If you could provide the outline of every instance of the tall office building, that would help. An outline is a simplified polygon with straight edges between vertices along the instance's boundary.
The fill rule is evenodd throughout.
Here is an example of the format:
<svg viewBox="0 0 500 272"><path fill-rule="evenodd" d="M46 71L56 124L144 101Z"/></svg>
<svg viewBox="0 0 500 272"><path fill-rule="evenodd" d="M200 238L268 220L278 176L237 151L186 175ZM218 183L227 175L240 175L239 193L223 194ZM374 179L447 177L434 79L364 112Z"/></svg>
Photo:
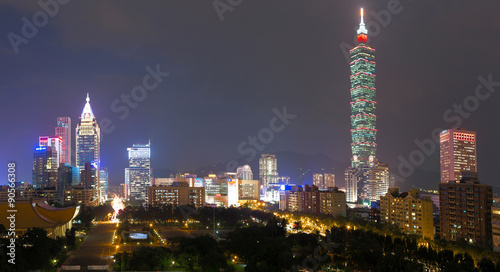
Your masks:
<svg viewBox="0 0 500 272"><path fill-rule="evenodd" d="M58 170L57 192L57 198L59 203L64 204L64 192L70 188L71 185L72 187L73 181L73 167L66 163L65 164L61 164Z"/></svg>
<svg viewBox="0 0 500 272"><path fill-rule="evenodd" d="M130 173L129 168L125 168L124 175L124 197L126 200L130 200Z"/></svg>
<svg viewBox="0 0 500 272"><path fill-rule="evenodd" d="M384 188L388 188L389 177L382 176L379 173L386 173L386 171L380 171L388 165L377 162L376 151L377 146L376 141L376 117L375 112L377 103L375 100L376 91L375 84L376 79L375 68L375 50L367 44L368 32L365 26L363 16L363 9L361 9L361 21L357 33L358 45L350 50L350 68L351 74L350 79L351 87L350 91L351 99L350 106L351 104L351 137L352 141L351 146L352 155L351 160L351 165L345 172L346 176L347 202L355 202L360 198L364 199L375 200L386 192L372 189Z"/></svg>
<svg viewBox="0 0 500 272"><path fill-rule="evenodd" d="M269 184L272 184L277 183L278 174L277 169L277 160L275 156L276 155L266 154L262 154L260 159L259 157L259 178L264 189L264 193L269 186Z"/></svg>
<svg viewBox="0 0 500 272"><path fill-rule="evenodd" d="M133 147L127 149L128 151L129 165L128 169L129 175L130 193L130 197L133 199L146 200L147 187L151 185L151 172L150 149L150 143L144 145L138 144L134 144Z"/></svg>
<svg viewBox="0 0 500 272"><path fill-rule="evenodd" d="M54 156L55 151L52 151L52 146L40 146L35 148L33 164L32 175L32 182L35 189L42 189L57 186L57 156Z"/></svg>
<svg viewBox="0 0 500 272"><path fill-rule="evenodd" d="M72 150L71 145L72 147L71 138L71 117L57 117L57 126L55 129L55 137L61 139L62 143L61 144L61 153L59 156L59 162L62 164L67 164L72 165Z"/></svg>
<svg viewBox="0 0 500 272"><path fill-rule="evenodd" d="M108 198L107 199L108 191L108 172L106 167L102 167L99 172L99 176L100 192L101 203L105 202Z"/></svg>
<svg viewBox="0 0 500 272"><path fill-rule="evenodd" d="M466 130L462 128L455 128L442 131L440 134L440 156L441 178L441 183L445 183L451 181L459 181L461 178L461 171L468 171L477 172L476 147L476 132Z"/></svg>
<svg viewBox="0 0 500 272"><path fill-rule="evenodd" d="M99 183L99 171L96 166L96 165L89 162L86 162L83 168L78 168L82 170L80 170L80 182L82 189L87 190L91 190L92 194L90 201L92 205L98 205L100 202L100 189L98 185Z"/></svg>
<svg viewBox="0 0 500 272"><path fill-rule="evenodd" d="M80 117L80 122L76 128L76 165L81 171L85 170L85 164L89 163L96 168L96 179L92 181L91 187L94 191L94 196L98 201L100 198L99 193L100 193L98 181L99 183L100 153L100 129L89 102L91 101L87 92L86 103Z"/></svg>

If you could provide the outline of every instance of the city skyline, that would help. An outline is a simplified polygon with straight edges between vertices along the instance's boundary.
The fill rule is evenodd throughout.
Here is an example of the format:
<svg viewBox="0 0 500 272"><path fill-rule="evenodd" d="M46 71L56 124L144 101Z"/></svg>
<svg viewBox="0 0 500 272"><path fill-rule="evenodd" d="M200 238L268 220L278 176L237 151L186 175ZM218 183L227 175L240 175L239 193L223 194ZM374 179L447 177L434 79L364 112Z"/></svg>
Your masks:
<svg viewBox="0 0 500 272"><path fill-rule="evenodd" d="M45 114L25 114L19 109L6 104L2 111L18 115L17 121L3 119L3 127L9 128L5 139L12 143L1 156L2 162L15 161L19 164L19 180L30 181L33 153L38 135L52 135L55 117L67 116L76 121L83 94L90 92L98 121L108 117L117 128L109 134L103 134L102 164L108 166L112 185L123 181L123 166L127 160L124 150L130 143L143 142L150 138L156 147L152 152L152 168L190 169L240 157L237 145L267 126L275 108L281 110L286 105L288 112L298 116L266 146L262 153L273 153L282 150L304 153L323 153L347 165L349 136L344 130L349 126L345 118L349 113L348 106L342 105L348 98L344 91L348 85L344 52L339 48L342 43L353 45L352 34L359 6L365 6L366 22L379 22L374 14L389 10L386 3L318 4L310 7L322 23L308 24L287 50L266 62L260 57L257 62L244 59L246 73L259 70L262 64L271 67L275 82L298 71L281 65L300 67L312 61L317 62L321 70L303 77L296 76L293 92L286 92L289 86L275 84L249 96L256 88L241 87L248 81L263 77L258 86L272 79L257 72L245 77L216 65L217 74L225 75L227 87L222 88L220 78L211 73L206 75L205 63L191 73L197 62L187 56L194 48L181 49L175 42L162 57L126 58L126 45L106 60L111 62L94 71L97 55L88 48L95 48L100 53L107 52L106 45L116 41L108 40L82 43L75 59L84 60L81 70L62 60L76 45L73 37L64 36L65 45L44 45L54 34L67 33L55 23L69 21L77 6L65 6L57 17L27 44L21 45L19 54L12 54L8 40L2 40L2 56L6 62L15 64L4 80L2 93L12 93L10 105L32 105L33 111ZM378 141L381 157L397 171L399 155L407 159L413 150L421 150L413 141L429 139L434 128L448 129L458 122L456 112L442 117L455 104L461 104L482 82L478 77L496 82L498 71L493 58L477 48L489 47L491 37L460 35L476 29L496 28L486 16L478 16L478 21L466 23L449 19L466 12L479 12L479 7L471 11L459 2L451 11L435 5L435 14L423 22L415 18L427 8L420 4L402 3L397 14L393 14L387 27L380 23L380 34L372 38L371 44L378 49L376 57L384 62L377 63L379 89L386 93L380 94L378 115L380 119ZM212 9L192 12L210 23L207 29L218 38L202 53L214 63L229 61L236 51L210 50L227 40L227 34L234 34L242 40L253 30L258 31L249 37L249 44L258 45L259 35L270 35L283 28L275 25L270 32L261 27L230 30L230 25L241 26L253 14L260 14L254 4L245 4L227 15L222 23ZM495 144L496 129L483 122L498 111L492 107L496 94L492 93L489 99L481 100L479 107L460 118L461 126L477 132L482 138L477 147L480 178L484 183L493 185ZM155 70L158 63L160 71L171 72L158 89L149 92L146 99L123 120L111 110L111 103L140 83L148 71L145 67ZM28 74L36 75L22 84L23 77L9 74L23 68L29 58L52 48L62 47L62 53L55 55L55 61L65 68L53 68L37 76L38 69L45 67L42 61L36 68L26 68ZM436 188L439 177L439 154L437 145L419 169L435 179L426 183L421 180L422 173L411 174L404 184ZM1 27L6 32L19 32L22 16L30 17L38 6L21 6L7 1L6 12L14 14L3 17L8 23ZM229 116L224 112L204 114L229 102L242 99L247 102L229 110L234 113ZM232 123L239 132L229 135L217 132L215 128ZM448 47L448 36L458 36L465 49ZM325 28L312 36L316 45L305 43L308 29ZM180 155L187 147L196 150L198 156ZM193 110L183 111L174 104L189 105ZM417 22L423 25L421 30L407 27ZM168 59L175 52L181 53L170 64ZM427 108L424 112L414 105L417 101ZM40 85L35 93L28 91L34 84ZM444 38L425 42L427 36ZM258 52L265 53L267 46L260 45ZM51 98L55 109L45 107ZM128 6L123 8L121 16L130 11ZM284 32L285 38L292 39L292 33ZM309 22L312 15L301 12ZM166 6L173 10L187 6ZM199 44L203 35L192 39ZM172 35L174 29L167 29L166 35ZM268 99L254 99L265 94ZM269 49L282 44L269 44ZM286 75L276 73L282 68ZM135 126L139 129L125 134ZM241 40L229 40L240 45ZM123 154L115 159L111 154ZM64 77L75 80L70 84ZM436 50L445 46L448 51ZM115 69L127 63L126 68ZM131 78L122 81L125 74ZM281 8L294 11L290 6ZM174 16L172 20L184 21ZM105 75L99 78L98 71Z"/></svg>

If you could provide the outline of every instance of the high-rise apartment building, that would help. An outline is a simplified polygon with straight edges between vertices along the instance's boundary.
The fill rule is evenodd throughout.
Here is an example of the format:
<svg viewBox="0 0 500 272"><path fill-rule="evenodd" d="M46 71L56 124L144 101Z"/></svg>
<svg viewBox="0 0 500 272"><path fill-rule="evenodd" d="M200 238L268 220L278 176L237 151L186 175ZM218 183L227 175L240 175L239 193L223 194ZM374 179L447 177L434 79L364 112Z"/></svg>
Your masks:
<svg viewBox="0 0 500 272"><path fill-rule="evenodd" d="M376 200L386 192L378 191L379 187L387 190L389 181L388 172L382 170L388 165L377 162L376 153L377 146L376 141L376 117L375 112L377 103L375 100L376 91L375 84L376 80L375 67L375 49L371 48L367 43L367 39L368 31L365 26L363 16L363 9L361 9L361 22L357 31L358 45L350 50L350 70L351 74L350 79L351 87L350 92L351 100L350 104L351 108L351 137L352 141L351 146L352 155L351 160L351 165L345 172L346 176L347 198L348 202L355 202L360 198L364 200ZM387 177L380 176L381 173L387 173Z"/></svg>
<svg viewBox="0 0 500 272"><path fill-rule="evenodd" d="M477 172L476 145L476 133L473 131L469 131L462 128L455 128L442 131L440 134L440 156L441 178L441 182L444 183L451 181L459 181L461 178L461 171L468 171Z"/></svg>
<svg viewBox="0 0 500 272"><path fill-rule="evenodd" d="M477 178L477 173L465 171L461 173L462 178L459 182L451 180L444 183L439 183L440 209L440 233L441 239L452 241L463 241L484 246L491 246L492 240L492 187L484 184L481 184Z"/></svg>
<svg viewBox="0 0 500 272"><path fill-rule="evenodd" d="M260 159L259 157L259 178L264 189L264 193L269 186L269 184L277 183L278 174L277 169L277 160L275 156L276 155L266 154L262 154Z"/></svg>
<svg viewBox="0 0 500 272"><path fill-rule="evenodd" d="M324 189L324 177L322 173L313 173L313 180L312 184L318 188L320 189Z"/></svg>
<svg viewBox="0 0 500 272"><path fill-rule="evenodd" d="M320 189L326 189L335 187L335 175L332 173L314 173L313 176L313 185L314 185Z"/></svg>
<svg viewBox="0 0 500 272"><path fill-rule="evenodd" d="M72 165L72 147L71 149L72 144L71 139L72 141L71 134L71 117L57 117L57 126L55 129L55 137L61 139L61 153L59 156L59 162L62 164L67 164Z"/></svg>
<svg viewBox="0 0 500 272"><path fill-rule="evenodd" d="M415 234L432 239L434 238L433 223L433 204L431 199L421 197L419 189L412 189L408 192L400 193L398 188L390 188L388 193L380 198L380 219L382 223L386 223L398 225L401 230L408 234Z"/></svg>
<svg viewBox="0 0 500 272"><path fill-rule="evenodd" d="M129 165L128 169L130 189L130 195L131 199L146 200L147 187L151 185L151 171L150 148L150 143L142 145L143 144L135 144L131 147L127 149L128 151Z"/></svg>
<svg viewBox="0 0 500 272"><path fill-rule="evenodd" d="M335 184L335 175L332 173L324 173L324 189L326 189L336 187Z"/></svg>
<svg viewBox="0 0 500 272"><path fill-rule="evenodd" d="M94 198L99 201L100 197L99 183L100 155L100 129L95 116L90 105L90 99L88 93L87 94L86 103L80 117L80 122L76 128L76 166L82 171L86 169L86 164L89 163L96 169L96 178L90 181L94 184L89 184L94 191ZM81 177L82 181L83 177Z"/></svg>

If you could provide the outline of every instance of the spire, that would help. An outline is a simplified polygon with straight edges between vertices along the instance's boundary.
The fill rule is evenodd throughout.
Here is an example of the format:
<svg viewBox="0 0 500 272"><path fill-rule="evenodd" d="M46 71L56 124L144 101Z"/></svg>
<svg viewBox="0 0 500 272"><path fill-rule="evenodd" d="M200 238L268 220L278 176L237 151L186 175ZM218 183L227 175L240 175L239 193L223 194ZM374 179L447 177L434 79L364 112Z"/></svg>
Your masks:
<svg viewBox="0 0 500 272"><path fill-rule="evenodd" d="M357 31L358 36L360 34L368 34L368 32L366 28L365 27L364 20L363 16L364 18L364 11L362 7L361 10L361 21L359 25L359 29Z"/></svg>
<svg viewBox="0 0 500 272"><path fill-rule="evenodd" d="M86 102L86 103L83 110L81 115L81 119L94 119L95 117L93 113L92 109L89 102L90 102L89 93L87 93Z"/></svg>
<svg viewBox="0 0 500 272"><path fill-rule="evenodd" d="M359 29L357 30L358 38L358 42L361 43L366 43L367 41L367 36L368 32L366 28L365 29L364 18L364 11L362 7L361 10L361 20L359 25Z"/></svg>

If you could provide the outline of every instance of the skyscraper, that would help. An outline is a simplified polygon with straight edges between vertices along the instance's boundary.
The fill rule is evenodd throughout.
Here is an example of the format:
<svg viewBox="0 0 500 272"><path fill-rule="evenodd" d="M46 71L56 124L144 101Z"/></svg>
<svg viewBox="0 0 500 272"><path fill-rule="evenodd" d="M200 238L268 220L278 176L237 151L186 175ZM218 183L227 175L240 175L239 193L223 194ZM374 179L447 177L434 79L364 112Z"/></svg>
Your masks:
<svg viewBox="0 0 500 272"><path fill-rule="evenodd" d="M89 102L91 101L87 92L86 103L80 117L80 122L76 128L76 165L81 171L85 168L85 164L89 163L96 168L96 178L91 185L91 187L94 191L94 195L95 199L99 200L99 183L100 153L100 129Z"/></svg>
<svg viewBox="0 0 500 272"><path fill-rule="evenodd" d="M278 175L277 170L277 160L275 156L276 155L266 154L262 154L260 159L259 157L259 177L264 190L265 191L269 186L269 184L277 183L277 179Z"/></svg>
<svg viewBox="0 0 500 272"><path fill-rule="evenodd" d="M324 189L326 189L335 187L335 175L332 173L324 173Z"/></svg>
<svg viewBox="0 0 500 272"><path fill-rule="evenodd" d="M100 178L99 182L100 186L100 191L101 203L106 201L108 198L107 199L108 191L108 172L106 167L101 167L99 174L99 178Z"/></svg>
<svg viewBox="0 0 500 272"><path fill-rule="evenodd" d="M476 147L476 132L466 130L462 128L455 128L442 131L440 134L440 156L441 178L441 183L446 183L450 181L459 181L462 176L461 171L468 171L477 172Z"/></svg>
<svg viewBox="0 0 500 272"><path fill-rule="evenodd" d="M318 188L319 189L324 189L324 178L322 173L313 173L313 180L312 184Z"/></svg>
<svg viewBox="0 0 500 272"><path fill-rule="evenodd" d="M131 199L146 200L147 187L151 185L151 172L150 149L150 143L144 145L138 144L134 144L133 147L127 149L128 151L129 165L128 169L130 189L130 195ZM126 175L128 170L125 170Z"/></svg>
<svg viewBox="0 0 500 272"><path fill-rule="evenodd" d="M350 79L351 87L350 91L351 99L350 106L351 104L351 137L352 141L351 146L352 155L351 160L351 165L346 171L347 202L356 202L359 197L363 199L375 200L386 192L389 180L388 173L388 165L377 162L376 151L377 147L376 140L376 117L375 112L377 103L375 100L376 91L375 84L376 79L375 68L375 50L367 44L368 32L364 24L363 9L361 9L361 20L357 34L358 45L349 51L351 59L350 68L351 74ZM387 177L383 175L387 172Z"/></svg>
<svg viewBox="0 0 500 272"><path fill-rule="evenodd" d="M35 189L41 189L49 187L55 187L57 184L57 167L56 156L53 155L52 146L40 146L35 148L33 164L32 175L32 182Z"/></svg>
<svg viewBox="0 0 500 272"><path fill-rule="evenodd" d="M124 197L126 200L130 200L130 173L129 168L125 168L124 175Z"/></svg>
<svg viewBox="0 0 500 272"><path fill-rule="evenodd" d="M67 164L72 165L72 150L71 145L72 147L71 138L71 117L57 117L57 126L55 129L55 137L61 139L62 141L61 147L62 151L59 157L60 161L58 161L62 164L66 163Z"/></svg>

